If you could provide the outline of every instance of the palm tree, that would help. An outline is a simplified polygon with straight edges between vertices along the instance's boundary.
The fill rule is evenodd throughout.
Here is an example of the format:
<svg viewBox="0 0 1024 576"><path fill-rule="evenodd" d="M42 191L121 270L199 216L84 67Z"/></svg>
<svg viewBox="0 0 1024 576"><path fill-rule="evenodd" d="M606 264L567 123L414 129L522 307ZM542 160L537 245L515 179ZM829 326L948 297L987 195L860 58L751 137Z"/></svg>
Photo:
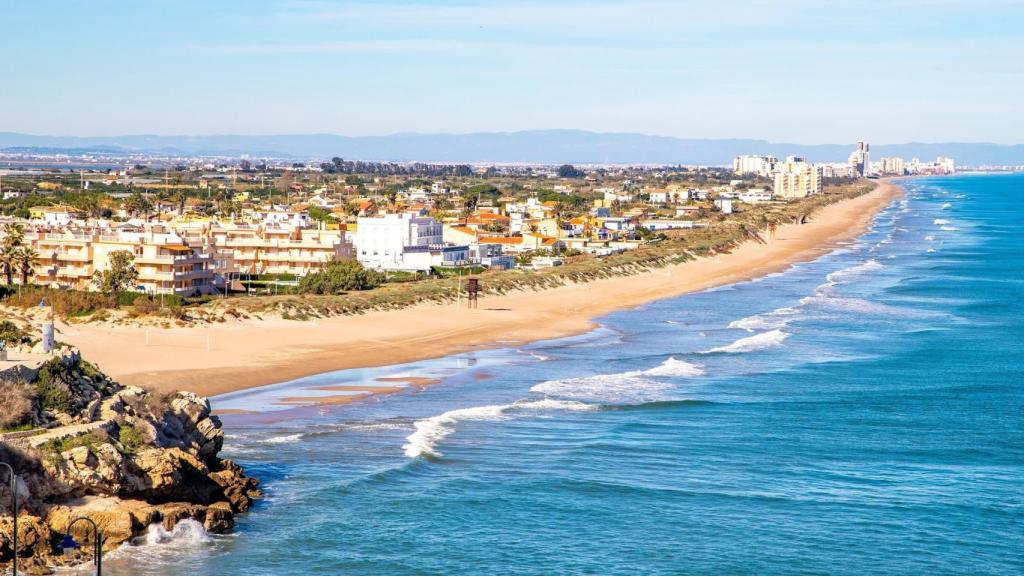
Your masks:
<svg viewBox="0 0 1024 576"><path fill-rule="evenodd" d="M13 277L15 262L15 252L11 249L5 246L0 249L0 270L4 275L8 286L13 285Z"/></svg>
<svg viewBox="0 0 1024 576"><path fill-rule="evenodd" d="M30 276L34 276L34 267L35 263L38 258L38 254L29 246L22 246L16 251L14 260L21 274L21 284L27 287Z"/></svg>
<svg viewBox="0 0 1024 576"><path fill-rule="evenodd" d="M13 275L18 262L17 256L24 242L24 227L20 224L11 224L5 227L5 233L2 245L0 245L0 267L5 277L7 286L13 284Z"/></svg>

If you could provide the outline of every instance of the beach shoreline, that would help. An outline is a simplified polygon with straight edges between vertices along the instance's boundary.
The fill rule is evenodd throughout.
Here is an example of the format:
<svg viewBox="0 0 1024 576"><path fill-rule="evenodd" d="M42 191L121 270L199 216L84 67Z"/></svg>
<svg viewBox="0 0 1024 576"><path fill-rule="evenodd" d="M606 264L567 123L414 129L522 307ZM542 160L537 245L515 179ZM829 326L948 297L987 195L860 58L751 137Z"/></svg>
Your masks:
<svg viewBox="0 0 1024 576"><path fill-rule="evenodd" d="M727 254L685 262L638 274L533 291L483 297L477 310L454 304L423 304L404 309L305 321L277 319L249 320L223 325L163 329L58 323L59 339L73 345L108 374L123 383L163 392L186 389L209 397L338 370L389 365L435 358L468 350L512 346L583 333L597 326L595 319L613 311L635 308L653 301L748 280L784 270L795 263L812 260L865 232L874 216L902 193L902 188L890 181L880 181L878 187L867 194L826 206L810 216L808 223L781 225L767 246L749 241Z"/></svg>

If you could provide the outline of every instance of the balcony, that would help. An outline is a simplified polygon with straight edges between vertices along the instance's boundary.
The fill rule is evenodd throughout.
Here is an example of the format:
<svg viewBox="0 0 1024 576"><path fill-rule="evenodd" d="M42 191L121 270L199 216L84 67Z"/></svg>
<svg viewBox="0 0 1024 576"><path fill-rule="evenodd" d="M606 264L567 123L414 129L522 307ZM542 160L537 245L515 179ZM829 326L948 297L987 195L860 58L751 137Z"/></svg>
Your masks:
<svg viewBox="0 0 1024 576"><path fill-rule="evenodd" d="M89 268L81 267L59 267L57 271L57 276L72 277L88 277L92 276L92 272Z"/></svg>
<svg viewBox="0 0 1024 576"><path fill-rule="evenodd" d="M54 258L61 261L78 262L91 262L92 259L90 255L86 253L64 252L56 252Z"/></svg>

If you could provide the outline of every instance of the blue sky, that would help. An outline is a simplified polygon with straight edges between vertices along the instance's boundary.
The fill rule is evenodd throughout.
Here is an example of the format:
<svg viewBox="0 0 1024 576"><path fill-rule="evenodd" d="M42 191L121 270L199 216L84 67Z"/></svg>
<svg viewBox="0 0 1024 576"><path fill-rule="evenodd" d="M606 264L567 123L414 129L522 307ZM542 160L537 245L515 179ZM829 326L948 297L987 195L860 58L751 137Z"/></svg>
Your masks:
<svg viewBox="0 0 1024 576"><path fill-rule="evenodd" d="M0 47L4 70L0 93L0 131L66 135L169 134L287 134L320 132L370 136L400 132L463 132L569 128L701 138L749 137L801 143L843 142L974 141L1024 142L1024 2L1001 0L919 0L637 1L438 2L226 1L150 0L145 2L0 0Z"/></svg>

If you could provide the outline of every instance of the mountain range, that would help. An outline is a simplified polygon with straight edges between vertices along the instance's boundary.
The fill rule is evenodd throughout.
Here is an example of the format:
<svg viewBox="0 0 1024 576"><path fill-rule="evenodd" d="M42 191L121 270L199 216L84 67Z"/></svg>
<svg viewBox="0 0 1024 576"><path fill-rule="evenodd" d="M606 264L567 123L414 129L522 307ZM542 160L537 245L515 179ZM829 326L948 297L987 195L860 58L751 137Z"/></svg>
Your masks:
<svg viewBox="0 0 1024 576"><path fill-rule="evenodd" d="M0 131L0 151L98 153L143 153L194 156L242 156L306 159L341 157L347 160L482 163L677 164L726 165L739 154L767 154L782 158L789 155L803 156L814 162L843 162L853 147L852 143L810 145L772 142L754 139L691 139L628 133L604 133L575 130L534 130L530 131L457 134L432 134L404 133L382 136L346 136L330 134L259 135L135 135L91 137L34 135ZM938 156L952 156L960 166L998 165L1024 165L1024 145L952 142L944 143L912 143L872 145L872 158L888 156L933 160Z"/></svg>

